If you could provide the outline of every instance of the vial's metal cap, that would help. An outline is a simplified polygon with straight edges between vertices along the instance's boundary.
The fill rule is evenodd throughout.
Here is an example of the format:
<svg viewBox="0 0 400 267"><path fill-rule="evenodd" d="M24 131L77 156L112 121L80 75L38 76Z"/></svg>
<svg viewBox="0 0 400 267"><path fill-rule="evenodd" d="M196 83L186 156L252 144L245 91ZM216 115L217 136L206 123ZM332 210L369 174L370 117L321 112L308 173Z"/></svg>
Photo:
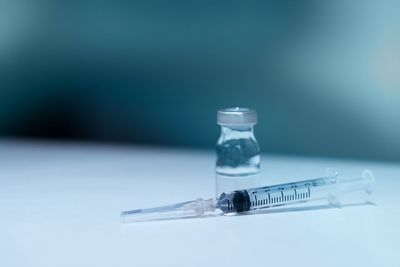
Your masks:
<svg viewBox="0 0 400 267"><path fill-rule="evenodd" d="M234 108L228 108L219 110L217 114L217 124L222 125L253 125L257 123L257 113L255 110L246 108L236 107Z"/></svg>

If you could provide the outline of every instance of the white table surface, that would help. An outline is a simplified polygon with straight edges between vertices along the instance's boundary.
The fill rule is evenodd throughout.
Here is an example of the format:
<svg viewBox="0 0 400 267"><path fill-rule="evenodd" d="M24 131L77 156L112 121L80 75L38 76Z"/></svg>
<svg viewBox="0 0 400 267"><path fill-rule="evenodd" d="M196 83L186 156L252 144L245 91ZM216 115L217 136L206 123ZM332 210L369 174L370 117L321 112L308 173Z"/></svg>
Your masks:
<svg viewBox="0 0 400 267"><path fill-rule="evenodd" d="M266 155L262 159L263 178L269 183L279 183L304 178L320 176L326 167L335 167L344 174L352 175L357 174L364 168L372 168L376 177L375 205L365 205L334 209L318 209L244 216L230 216L130 224L119 224L119 214L121 210L156 206L214 195L214 151L201 151L164 149L128 146L114 146L23 141L19 140L1 140L0 145L0 266L98 266L271 266L275 265L283 266L400 266L400 164Z"/></svg>

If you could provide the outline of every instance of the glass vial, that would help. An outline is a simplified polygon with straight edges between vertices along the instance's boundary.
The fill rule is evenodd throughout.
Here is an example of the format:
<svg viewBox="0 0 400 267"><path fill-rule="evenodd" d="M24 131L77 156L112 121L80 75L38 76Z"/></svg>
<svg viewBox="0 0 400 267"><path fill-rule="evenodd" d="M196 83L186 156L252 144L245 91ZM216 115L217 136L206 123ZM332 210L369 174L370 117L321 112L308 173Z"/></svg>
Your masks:
<svg viewBox="0 0 400 267"><path fill-rule="evenodd" d="M217 154L216 167L216 197L218 197L224 192L228 192L240 189L251 188L260 186L260 149L254 134L253 128L257 121L257 114L255 110L236 107L238 108L230 108L219 110L217 114L217 122L221 127L221 134L218 140L216 150Z"/></svg>

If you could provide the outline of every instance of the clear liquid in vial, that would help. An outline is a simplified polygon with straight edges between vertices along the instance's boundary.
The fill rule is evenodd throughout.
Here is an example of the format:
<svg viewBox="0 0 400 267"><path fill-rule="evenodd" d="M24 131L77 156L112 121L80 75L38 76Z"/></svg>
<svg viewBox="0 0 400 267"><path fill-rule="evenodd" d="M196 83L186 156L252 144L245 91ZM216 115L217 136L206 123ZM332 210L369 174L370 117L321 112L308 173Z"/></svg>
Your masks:
<svg viewBox="0 0 400 267"><path fill-rule="evenodd" d="M260 150L258 144L251 131L245 138L224 139L219 141L217 145L216 179L216 197L219 197L224 192L229 192L242 189L260 187ZM242 138L244 134L240 134Z"/></svg>

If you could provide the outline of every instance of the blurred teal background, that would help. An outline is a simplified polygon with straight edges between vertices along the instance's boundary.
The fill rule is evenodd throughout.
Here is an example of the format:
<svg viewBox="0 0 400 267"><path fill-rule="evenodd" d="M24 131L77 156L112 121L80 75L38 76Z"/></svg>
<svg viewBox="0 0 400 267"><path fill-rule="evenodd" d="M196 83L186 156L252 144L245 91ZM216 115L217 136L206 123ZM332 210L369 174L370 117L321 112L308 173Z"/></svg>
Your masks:
<svg viewBox="0 0 400 267"><path fill-rule="evenodd" d="M259 114L259 123L256 127L256 134L263 152L289 154L400 161L400 1L212 1L49 1L7 0L1 2L0 15L0 137L52 138L214 149L220 131L216 123L216 110L225 107L241 106L255 108Z"/></svg>

